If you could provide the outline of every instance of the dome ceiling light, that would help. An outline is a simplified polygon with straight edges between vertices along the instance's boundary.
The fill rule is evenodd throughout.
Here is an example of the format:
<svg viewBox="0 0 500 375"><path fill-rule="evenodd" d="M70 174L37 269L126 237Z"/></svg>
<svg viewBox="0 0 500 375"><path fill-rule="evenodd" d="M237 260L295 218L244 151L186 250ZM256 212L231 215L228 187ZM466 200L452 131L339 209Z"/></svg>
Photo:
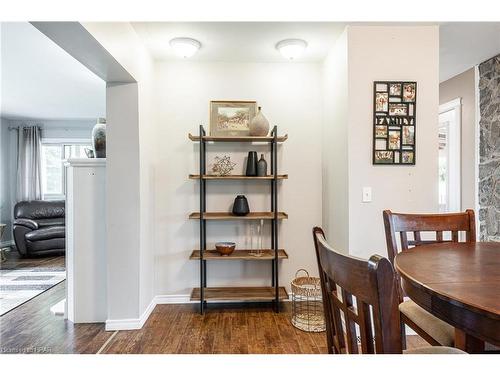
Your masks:
<svg viewBox="0 0 500 375"><path fill-rule="evenodd" d="M286 59L293 60L299 58L303 53L307 46L307 42L301 39L286 39L281 41L276 44L276 48Z"/></svg>
<svg viewBox="0 0 500 375"><path fill-rule="evenodd" d="M170 45L177 56L184 58L188 58L193 56L201 47L201 43L197 40L191 38L182 37L178 38L170 39Z"/></svg>

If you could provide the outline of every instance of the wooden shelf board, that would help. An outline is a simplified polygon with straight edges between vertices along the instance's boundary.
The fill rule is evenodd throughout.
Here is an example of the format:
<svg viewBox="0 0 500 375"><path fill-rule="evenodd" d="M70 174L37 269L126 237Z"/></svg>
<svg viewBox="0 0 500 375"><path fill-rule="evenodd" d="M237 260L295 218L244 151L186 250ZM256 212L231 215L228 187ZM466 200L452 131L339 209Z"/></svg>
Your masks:
<svg viewBox="0 0 500 375"><path fill-rule="evenodd" d="M204 175L201 177L205 180L271 180L275 177L271 175L265 176L256 176L234 175L218 176L214 175ZM190 174L188 179L199 180L200 176L199 174ZM281 180L284 179L288 179L288 174L283 174L281 175L277 175L277 179Z"/></svg>
<svg viewBox="0 0 500 375"><path fill-rule="evenodd" d="M226 137L204 136L203 139L208 142L273 142L273 136L242 136ZM190 132L188 136L191 141L199 141L201 136L192 135ZM277 137L277 142L284 142L288 139L288 135L286 135Z"/></svg>
<svg viewBox="0 0 500 375"><path fill-rule="evenodd" d="M263 255L259 256L255 256L251 254L252 250L244 249L240 250L236 250L231 254L227 256L223 256L218 253L217 250L212 249L210 250L204 250L204 259L208 261L215 260L222 260L226 261L233 260L253 260L257 261L262 260L270 260L274 259L274 251L271 249L266 249L262 250ZM200 260L200 250L193 250L189 258L191 260ZM284 249L280 249L278 252L278 259L288 259L288 255Z"/></svg>
<svg viewBox="0 0 500 375"><path fill-rule="evenodd" d="M209 287L204 289L204 297L206 301L271 301L275 299L275 287ZM193 301L200 301L200 288L193 288L190 299ZM279 300L288 299L288 294L284 287L279 287Z"/></svg>
<svg viewBox="0 0 500 375"><path fill-rule="evenodd" d="M249 220L264 219L269 220L274 219L274 212L251 212L244 216L237 216L231 213L225 212L205 212L204 215L205 220ZM194 212L189 215L189 219L200 219L200 212ZM283 212L278 212L278 219L287 219L289 215Z"/></svg>

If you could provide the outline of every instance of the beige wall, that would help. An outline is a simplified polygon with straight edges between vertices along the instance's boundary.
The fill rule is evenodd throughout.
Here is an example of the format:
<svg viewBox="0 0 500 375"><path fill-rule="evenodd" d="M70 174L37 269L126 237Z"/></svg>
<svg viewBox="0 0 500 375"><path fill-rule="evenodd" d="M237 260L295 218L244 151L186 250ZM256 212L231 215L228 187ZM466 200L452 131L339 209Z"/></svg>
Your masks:
<svg viewBox="0 0 500 375"><path fill-rule="evenodd" d="M450 101L459 97L462 99L461 123L461 193L462 195L461 200L462 210L475 208L476 196L475 170L476 162L476 150L475 130L476 126L475 81L475 69L472 68L464 72L441 83L439 87L439 101L440 105Z"/></svg>
<svg viewBox="0 0 500 375"><path fill-rule="evenodd" d="M439 30L437 26L369 27L357 26L348 28L349 96L349 220L350 234L349 241L350 253L367 258L375 253L386 255L386 249L382 212L386 208L396 212L438 212L438 139L439 69ZM408 80L417 82L416 141L416 166L402 166L372 165L372 146L373 82L377 80ZM362 187L372 187L372 203L362 203Z"/></svg>
<svg viewBox="0 0 500 375"><path fill-rule="evenodd" d="M201 63L183 61L179 62L157 62L155 73L157 118L156 147L155 224L155 283L157 295L187 295L191 288L199 285L199 262L189 261L191 250L199 247L199 222L188 219L188 214L199 209L199 182L188 179L188 173L197 173L199 156L198 145L188 140L188 132L198 134L198 125L203 124L208 131L209 103L213 99L257 100L271 125L277 125L280 134L289 134L289 139L278 148L279 173L289 173L289 179L279 182L279 208L289 214L289 219L280 223L280 244L289 254L289 259L280 262L280 284L288 288L297 269L305 268L312 274L318 274L312 241L311 227L321 224L321 138L322 103L321 98L321 65L313 63ZM229 211L237 193L247 196L251 211L270 210L270 185L264 182L232 181L208 181L207 186L207 211ZM242 262L229 265L224 262L211 262L208 266L208 286L249 285L271 285L271 264L267 262ZM207 168L211 165L215 156L229 154L236 164L234 174L244 174L245 158L251 149L264 154L269 166L270 160L269 145L257 144L209 144L207 148ZM249 246L249 222L209 222L207 226L207 243L210 248L218 241L235 241L240 249ZM270 246L270 223L266 221L264 245Z"/></svg>
<svg viewBox="0 0 500 375"><path fill-rule="evenodd" d="M328 232L339 235L341 240L328 239L341 248L348 243L349 253L368 259L374 252L385 256L386 250L382 213L385 208L398 212L438 212L438 139L439 37L438 26L406 26L348 26L346 30L347 60L336 57L337 61L325 66L325 77L330 75L338 80L336 89L348 94L347 105L336 106L331 116L332 104L325 102L325 120L324 147L334 147L340 141L340 150L346 150L342 142L347 141L347 155L335 158L332 150L324 150L323 197L327 197L325 209L330 212L323 212L324 223L328 226ZM373 82L379 80L417 81L416 166L402 166L372 165L372 150ZM372 202L362 203L362 187L372 187ZM347 193L329 183L334 172L342 181L335 182L339 186L347 183ZM348 209L328 203L328 199L341 200L346 198ZM347 61L347 90L343 89L342 66ZM347 177L342 175L347 163ZM347 230L348 240L341 238ZM336 127L335 131L330 130L330 126ZM339 43L345 43L340 38Z"/></svg>
<svg viewBox="0 0 500 375"><path fill-rule="evenodd" d="M347 253L349 249L349 230L348 219L349 215L348 186L348 130L347 126L348 108L348 66L347 55L348 51L347 38L347 31L344 31L332 48L323 64L322 78L323 84L322 92L323 98L323 133L322 156L322 196L323 202L322 223L325 234L329 242L335 249Z"/></svg>

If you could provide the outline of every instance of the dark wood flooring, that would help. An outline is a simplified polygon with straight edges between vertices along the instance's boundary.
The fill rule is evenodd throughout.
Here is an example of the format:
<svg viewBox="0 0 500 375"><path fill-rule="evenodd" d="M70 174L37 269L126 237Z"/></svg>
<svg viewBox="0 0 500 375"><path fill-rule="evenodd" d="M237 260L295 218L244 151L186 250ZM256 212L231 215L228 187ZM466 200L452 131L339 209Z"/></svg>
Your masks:
<svg viewBox="0 0 500 375"><path fill-rule="evenodd" d="M36 267L65 267L65 257L60 255L56 256L44 256L29 258L25 258L21 257L15 248L11 248L10 251L5 251L6 260L0 263L0 269L18 269Z"/></svg>
<svg viewBox="0 0 500 375"><path fill-rule="evenodd" d="M294 354L298 353L311 354L327 353L325 333L307 333L294 328L290 323L290 303L282 303L283 310L277 314L267 305L250 305L214 306L210 305L205 315L201 316L198 312L198 304L168 305L158 305L151 314L143 328L139 330L112 332L104 330L104 324L73 324L62 317L53 315L50 311L50 307L65 298L65 281L6 314L0 318L0 353L101 353L148 353L181 354L213 353ZM44 266L64 266L64 257L57 257L34 259L23 259L15 256L1 264L3 266L31 267L40 262L44 262ZM417 336L408 337L408 349L427 346L427 343Z"/></svg>
<svg viewBox="0 0 500 375"><path fill-rule="evenodd" d="M0 353L96 353L113 333L104 331L104 324L83 324L75 325L65 320L63 316L56 316L49 310L53 305L65 298L65 282L62 282L9 312L0 318ZM21 258L15 249L6 253L7 260L1 263L0 268L5 269L20 269L28 267L65 267L65 256L57 256L26 258Z"/></svg>
<svg viewBox="0 0 500 375"><path fill-rule="evenodd" d="M284 310L276 315L271 308L264 306L225 307L209 307L208 312L202 317L198 312L196 304L173 305L157 305L142 330L118 331L105 347L103 346L114 333L105 331L104 324L73 324L62 317L53 315L49 307L64 298L65 283L60 284L0 318L0 353L96 353L102 348L102 353L181 353L185 354L208 353L232 353L279 354L308 353L313 354L326 353L326 342L324 333L307 333L294 328L289 322L289 303L283 303ZM408 337L408 349L428 345L418 337Z"/></svg>

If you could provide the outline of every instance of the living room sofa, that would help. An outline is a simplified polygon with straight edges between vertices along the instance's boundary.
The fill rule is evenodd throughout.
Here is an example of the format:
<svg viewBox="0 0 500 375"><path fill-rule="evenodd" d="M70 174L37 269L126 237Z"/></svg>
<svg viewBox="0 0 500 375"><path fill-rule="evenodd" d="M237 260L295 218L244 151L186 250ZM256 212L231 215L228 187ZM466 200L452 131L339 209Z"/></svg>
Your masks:
<svg viewBox="0 0 500 375"><path fill-rule="evenodd" d="M24 256L63 253L65 252L65 201L47 201L37 200L35 201L22 201L17 203L14 208L13 235L18 252Z"/></svg>

